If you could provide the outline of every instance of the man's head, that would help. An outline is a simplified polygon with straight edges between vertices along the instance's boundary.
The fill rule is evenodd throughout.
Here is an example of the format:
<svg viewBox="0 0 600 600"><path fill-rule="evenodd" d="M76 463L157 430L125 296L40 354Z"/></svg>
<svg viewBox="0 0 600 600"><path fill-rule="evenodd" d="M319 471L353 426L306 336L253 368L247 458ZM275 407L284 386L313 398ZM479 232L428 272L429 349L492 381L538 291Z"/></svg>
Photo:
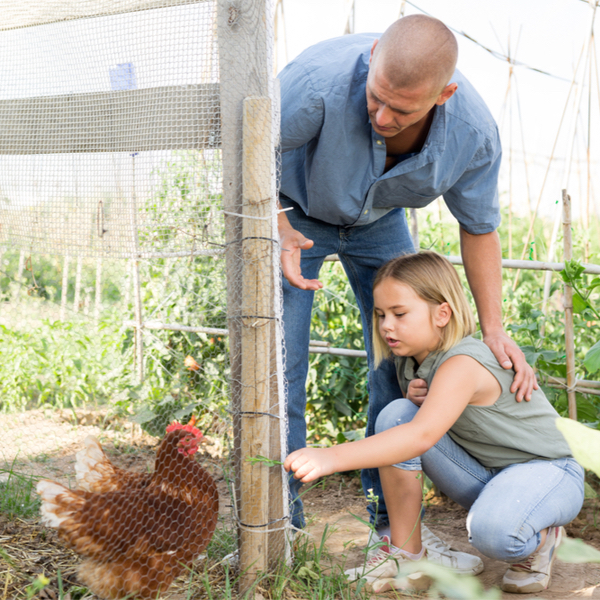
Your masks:
<svg viewBox="0 0 600 600"><path fill-rule="evenodd" d="M412 15L398 20L385 31L381 38L373 43L367 87L367 96L369 116L375 130L385 137L391 137L424 119L433 107L445 103L456 91L458 85L448 83L455 69L458 51L456 39L450 30L439 20L422 15Z"/></svg>

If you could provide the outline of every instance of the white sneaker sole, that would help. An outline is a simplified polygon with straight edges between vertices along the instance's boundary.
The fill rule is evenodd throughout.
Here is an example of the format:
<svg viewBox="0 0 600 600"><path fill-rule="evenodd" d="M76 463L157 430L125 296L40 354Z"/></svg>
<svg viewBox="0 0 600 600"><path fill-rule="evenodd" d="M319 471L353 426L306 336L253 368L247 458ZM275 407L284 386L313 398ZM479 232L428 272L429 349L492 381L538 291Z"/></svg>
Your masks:
<svg viewBox="0 0 600 600"><path fill-rule="evenodd" d="M366 588L374 594L382 593L393 590L411 592L419 592L428 590L432 582L430 577L422 573L417 572L404 577L376 579L372 581L367 581Z"/></svg>

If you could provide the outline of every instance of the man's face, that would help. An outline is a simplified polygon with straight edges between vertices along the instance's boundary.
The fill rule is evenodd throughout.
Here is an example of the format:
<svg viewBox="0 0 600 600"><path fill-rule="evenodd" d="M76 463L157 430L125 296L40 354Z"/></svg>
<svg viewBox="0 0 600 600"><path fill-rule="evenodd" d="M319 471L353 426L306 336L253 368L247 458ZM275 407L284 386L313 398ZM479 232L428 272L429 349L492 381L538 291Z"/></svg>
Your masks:
<svg viewBox="0 0 600 600"><path fill-rule="evenodd" d="M419 124L429 113L435 104L437 98L428 93L421 90L399 89L393 90L387 83L384 77L380 76L376 73L370 74L367 81L366 92L368 113L373 129L380 135L384 137L393 137L410 127Z"/></svg>
<svg viewBox="0 0 600 600"><path fill-rule="evenodd" d="M382 69L378 69L371 57L371 62L366 87L367 108L369 117L374 130L381 136L390 138L413 126L418 127L427 116L434 106L444 104L453 94L457 88L457 84L448 84L440 95L433 93L429 84L425 83L413 88L401 89L395 89L391 86Z"/></svg>

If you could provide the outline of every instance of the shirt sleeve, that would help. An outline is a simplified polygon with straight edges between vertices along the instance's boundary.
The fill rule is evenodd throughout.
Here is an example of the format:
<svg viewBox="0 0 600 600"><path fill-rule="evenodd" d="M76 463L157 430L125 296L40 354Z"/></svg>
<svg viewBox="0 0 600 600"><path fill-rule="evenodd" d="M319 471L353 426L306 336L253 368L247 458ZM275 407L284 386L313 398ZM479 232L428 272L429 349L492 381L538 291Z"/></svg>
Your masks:
<svg viewBox="0 0 600 600"><path fill-rule="evenodd" d="M493 132L488 136L475 154L465 171L452 188L445 192L443 196L448 208L464 230L471 234L484 234L494 231L499 225L501 220L498 191L498 177L502 155L500 138L496 127Z"/></svg>
<svg viewBox="0 0 600 600"><path fill-rule="evenodd" d="M302 146L318 136L322 128L324 112L322 100L315 91L310 77L303 65L293 61L279 74L281 94L281 151L285 152Z"/></svg>

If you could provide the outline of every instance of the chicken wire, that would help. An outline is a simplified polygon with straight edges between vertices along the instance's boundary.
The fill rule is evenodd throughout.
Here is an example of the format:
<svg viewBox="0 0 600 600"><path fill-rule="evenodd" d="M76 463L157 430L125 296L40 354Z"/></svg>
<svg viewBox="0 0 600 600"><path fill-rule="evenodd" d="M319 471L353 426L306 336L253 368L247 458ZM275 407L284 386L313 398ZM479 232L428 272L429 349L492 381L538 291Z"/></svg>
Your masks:
<svg viewBox="0 0 600 600"><path fill-rule="evenodd" d="M39 1L34 6L10 1L4 4L0 38L0 345L3 356L0 380L0 537L7 554L0 552L0 571L7 573L4 594L23 595L46 585L47 592L84 586L97 598L176 596L184 588L201 598L213 575L225 568L239 576L242 590L289 553L286 478L280 467L259 458L283 459L286 431L278 246L275 236L275 185L278 102L272 75L272 3L176 0Z"/></svg>

